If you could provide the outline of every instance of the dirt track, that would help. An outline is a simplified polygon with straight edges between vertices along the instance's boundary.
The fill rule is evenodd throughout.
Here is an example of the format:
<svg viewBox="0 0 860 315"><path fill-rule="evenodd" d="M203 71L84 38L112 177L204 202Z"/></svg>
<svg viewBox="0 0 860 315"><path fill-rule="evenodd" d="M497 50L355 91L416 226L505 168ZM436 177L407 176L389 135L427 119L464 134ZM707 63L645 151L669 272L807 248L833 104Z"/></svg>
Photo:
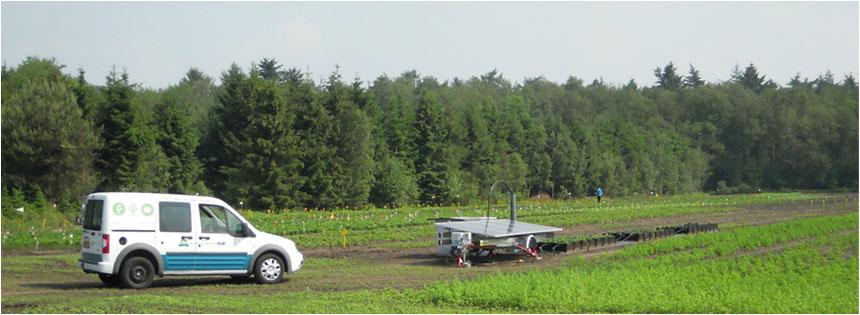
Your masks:
<svg viewBox="0 0 860 315"><path fill-rule="evenodd" d="M565 226L560 235L574 235L597 234L641 228L645 229L689 223L693 222L702 223L716 223L723 227L759 225L773 223L803 217L832 215L858 211L858 193L836 195L830 201L822 202L818 200L812 202L804 201L765 205L755 205L745 206L735 211L711 214L699 214L641 219L609 227L604 224L595 224L571 226ZM356 247L349 249L312 249L303 251L307 257L343 258L345 257L375 261L375 262L435 266L451 265L434 255L435 247L429 247L402 249L391 249L368 247ZM588 252L574 252L552 256L575 256L584 255L591 256L595 255L595 250ZM599 250L597 253L616 250L624 246L619 245ZM552 263L553 259L537 262L538 265ZM515 261L497 264L502 265L520 264Z"/></svg>
<svg viewBox="0 0 860 315"><path fill-rule="evenodd" d="M210 294L263 295L276 291L349 291L363 289L384 289L417 288L438 280L463 279L502 272L520 271L553 267L572 256L592 257L615 251L630 243L619 243L611 246L584 251L544 255L542 260L518 257L508 258L502 257L492 264L481 264L469 269L458 268L434 255L435 248L389 249L358 247L346 250L316 249L304 250L307 263L302 271L289 277L285 283L273 287L249 284L247 280L235 280L224 277L191 278L171 277L158 279L152 289L140 291L120 290L104 287L95 276L82 273L74 262L77 252L3 252L4 260L15 258L39 259L48 270L61 270L56 273L46 272L42 269L24 270L9 270L4 263L2 275L2 296L45 296L39 303L51 303L51 295L73 296L96 293L105 295L154 294L184 294L191 292ZM783 221L800 217L832 215L858 211L858 195L853 193L835 195L829 201L793 202L763 206L747 206L735 211L713 214L687 215L645 219L611 225L585 225L566 227L563 234L598 234L603 232L681 224L691 222L706 222L719 223L722 229L738 226L757 225ZM26 309L25 305L10 305L3 303L3 312L14 312Z"/></svg>

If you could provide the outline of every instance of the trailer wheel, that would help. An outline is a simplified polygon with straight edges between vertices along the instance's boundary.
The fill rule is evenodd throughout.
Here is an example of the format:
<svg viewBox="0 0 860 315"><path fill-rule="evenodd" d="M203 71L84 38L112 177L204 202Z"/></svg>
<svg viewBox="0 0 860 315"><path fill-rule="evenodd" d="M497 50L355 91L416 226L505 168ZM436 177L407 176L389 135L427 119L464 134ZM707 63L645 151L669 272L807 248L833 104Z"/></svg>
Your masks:
<svg viewBox="0 0 860 315"><path fill-rule="evenodd" d="M538 246L537 245L537 241L535 236L533 235L529 235L526 239L525 246L526 248L536 250Z"/></svg>

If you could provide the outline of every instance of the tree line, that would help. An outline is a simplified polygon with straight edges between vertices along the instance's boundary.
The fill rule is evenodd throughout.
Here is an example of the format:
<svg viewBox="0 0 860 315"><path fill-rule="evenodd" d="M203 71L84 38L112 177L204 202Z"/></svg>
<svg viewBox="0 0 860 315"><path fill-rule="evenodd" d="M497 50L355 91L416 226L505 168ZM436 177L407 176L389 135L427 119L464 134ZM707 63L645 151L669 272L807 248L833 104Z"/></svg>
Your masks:
<svg viewBox="0 0 860 315"><path fill-rule="evenodd" d="M642 88L633 80L619 87L596 80L588 84L574 76L559 84L540 77L513 83L494 70L475 77L444 82L411 70L394 77L383 75L371 81L345 81L337 71L321 82L310 80L310 73L285 68L274 59L262 59L246 70L234 64L221 74L219 83L193 67L179 82L164 89L149 89L133 83L126 71L111 71L102 86L85 81L83 69L76 76L64 74L62 65L52 59L30 57L17 66L2 68L2 188L4 196L22 195L31 200L47 199L76 209L82 195L95 191L133 191L212 194L253 209L314 208L461 204L483 200L494 181L503 180L521 195L548 194L555 198L585 196L601 185L610 195L687 193L699 191L744 192L765 189L800 189L857 188L858 175L858 86L851 74L837 83L830 71L813 80L796 76L782 86L767 78L752 65L735 69L727 81L705 82L693 66L683 75L673 63L655 69L655 84Z"/></svg>

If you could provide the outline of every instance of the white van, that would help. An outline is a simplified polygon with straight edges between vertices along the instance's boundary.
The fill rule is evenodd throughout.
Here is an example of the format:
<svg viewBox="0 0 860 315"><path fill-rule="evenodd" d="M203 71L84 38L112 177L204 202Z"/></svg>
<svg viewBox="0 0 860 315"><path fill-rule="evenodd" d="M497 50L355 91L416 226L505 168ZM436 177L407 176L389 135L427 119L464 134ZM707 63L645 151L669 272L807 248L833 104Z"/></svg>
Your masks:
<svg viewBox="0 0 860 315"><path fill-rule="evenodd" d="M83 212L83 234L80 264L85 273L97 273L102 282L110 286L119 285L131 288L145 288L152 284L154 276L183 275L228 275L239 278L254 277L258 283L276 283L281 281L285 273L294 273L302 267L303 257L291 240L257 230L236 211L223 201L211 197L165 194L108 192L91 194L87 197Z"/></svg>

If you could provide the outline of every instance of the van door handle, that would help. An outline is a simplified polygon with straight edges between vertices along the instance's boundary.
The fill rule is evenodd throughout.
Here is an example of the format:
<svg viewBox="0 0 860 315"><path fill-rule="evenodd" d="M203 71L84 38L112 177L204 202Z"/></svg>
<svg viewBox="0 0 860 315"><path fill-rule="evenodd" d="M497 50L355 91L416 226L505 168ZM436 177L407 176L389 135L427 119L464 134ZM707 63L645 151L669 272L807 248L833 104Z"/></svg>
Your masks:
<svg viewBox="0 0 860 315"><path fill-rule="evenodd" d="M199 239L202 240L208 240L211 238L207 236L200 236Z"/></svg>
<svg viewBox="0 0 860 315"><path fill-rule="evenodd" d="M182 236L181 239L184 240L189 240L194 238L191 236Z"/></svg>

